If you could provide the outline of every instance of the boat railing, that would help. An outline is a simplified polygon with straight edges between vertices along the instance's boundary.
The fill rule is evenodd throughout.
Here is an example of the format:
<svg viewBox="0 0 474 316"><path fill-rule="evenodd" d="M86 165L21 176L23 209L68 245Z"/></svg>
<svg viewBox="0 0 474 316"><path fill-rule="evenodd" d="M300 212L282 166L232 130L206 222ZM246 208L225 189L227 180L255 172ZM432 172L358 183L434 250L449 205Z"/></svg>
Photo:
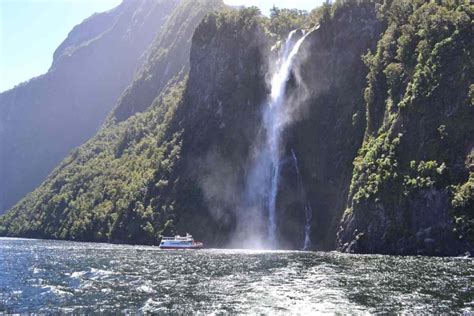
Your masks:
<svg viewBox="0 0 474 316"><path fill-rule="evenodd" d="M171 241L175 240L184 241L193 241L193 239L191 235L183 236L178 236L180 235L173 237L162 237L161 240L164 241Z"/></svg>

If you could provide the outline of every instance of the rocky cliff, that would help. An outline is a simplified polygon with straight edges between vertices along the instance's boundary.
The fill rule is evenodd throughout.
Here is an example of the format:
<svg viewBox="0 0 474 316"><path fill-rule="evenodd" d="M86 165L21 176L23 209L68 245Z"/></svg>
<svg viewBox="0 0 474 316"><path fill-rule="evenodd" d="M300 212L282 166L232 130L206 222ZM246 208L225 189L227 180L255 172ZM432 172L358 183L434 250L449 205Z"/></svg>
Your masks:
<svg viewBox="0 0 474 316"><path fill-rule="evenodd" d="M348 3L338 6L331 15L327 10L319 22L319 28L311 33L304 43L300 65L301 77L300 84L293 87L296 98L293 102L294 109L292 123L288 128L286 135L286 156L290 157L292 149L297 157L304 187L313 212L310 236L315 249L335 249L335 236L341 216L344 212L346 199L353 167L352 162L363 140L365 125L365 111L363 93L366 83L367 69L360 57L375 47L383 26L376 16L376 9L373 3L366 2L358 5ZM303 243L303 228L305 220L304 202L292 188L297 188L294 166L290 164L286 169L285 180L282 185L280 196L283 235L286 240L292 240L292 247L301 247Z"/></svg>
<svg viewBox="0 0 474 316"><path fill-rule="evenodd" d="M474 131L474 110L472 101L473 63L472 21L473 13L472 6L451 4L441 5L419 1L409 4L394 2L380 7L380 13L386 22L387 27L374 52L365 57L370 70L365 95L367 110L367 127L364 141L354 162L354 168L347 206L338 235L338 246L342 251L371 253L453 255L468 251L473 252L474 230L474 189L472 164Z"/></svg>

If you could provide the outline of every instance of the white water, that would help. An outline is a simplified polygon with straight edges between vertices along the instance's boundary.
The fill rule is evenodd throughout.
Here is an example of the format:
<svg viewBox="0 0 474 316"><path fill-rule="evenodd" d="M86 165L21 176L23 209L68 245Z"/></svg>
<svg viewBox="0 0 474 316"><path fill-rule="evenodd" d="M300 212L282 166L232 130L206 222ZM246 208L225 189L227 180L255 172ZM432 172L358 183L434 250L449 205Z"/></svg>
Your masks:
<svg viewBox="0 0 474 316"><path fill-rule="evenodd" d="M289 121L285 114L286 100L285 92L295 58L306 36L305 34L295 41L298 31L294 30L289 35L276 63L276 69L271 78L271 91L263 115L263 126L265 133L265 141L256 148L255 156L247 178L244 202L248 217L245 223L247 230L262 231L257 227L266 228L268 236L252 236L253 241L261 237L261 243L264 248L277 248L277 219L276 204L280 179L281 154L281 135L286 123ZM268 216L268 222L264 220Z"/></svg>
<svg viewBox="0 0 474 316"><path fill-rule="evenodd" d="M283 116L283 109L285 101L285 95L287 84L295 57L306 36L304 34L293 46L293 37L298 30L295 30L290 33L286 42L282 56L279 62L280 66L276 73L272 76L270 101L266 109L264 123L267 134L267 142L266 144L272 170L271 174L270 191L268 203L269 209L269 222L268 235L271 246L276 246L276 202L280 177L281 134L285 120Z"/></svg>
<svg viewBox="0 0 474 316"><path fill-rule="evenodd" d="M44 240L0 238L0 314L143 314L304 314L404 314L411 313L471 315L474 311L472 290L473 260L468 258L404 257L396 256L343 254L334 252L256 251L232 249L205 249L198 251L162 251L156 247Z"/></svg>

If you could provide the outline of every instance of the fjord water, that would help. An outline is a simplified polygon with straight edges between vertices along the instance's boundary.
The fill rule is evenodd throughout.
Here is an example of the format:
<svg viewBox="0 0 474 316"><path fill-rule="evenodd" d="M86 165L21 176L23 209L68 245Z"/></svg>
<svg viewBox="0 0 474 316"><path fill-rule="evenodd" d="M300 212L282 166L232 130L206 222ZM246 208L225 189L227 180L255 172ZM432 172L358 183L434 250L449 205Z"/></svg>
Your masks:
<svg viewBox="0 0 474 316"><path fill-rule="evenodd" d="M472 258L456 258L404 257L372 255L350 255L331 252L265 251L204 249L200 250L163 251L154 247L56 241L0 238L0 313L55 312L104 312L108 313L129 312L224 312L238 313L253 312L272 313L332 311L345 312L474 312L474 292L472 286L474 267Z"/></svg>

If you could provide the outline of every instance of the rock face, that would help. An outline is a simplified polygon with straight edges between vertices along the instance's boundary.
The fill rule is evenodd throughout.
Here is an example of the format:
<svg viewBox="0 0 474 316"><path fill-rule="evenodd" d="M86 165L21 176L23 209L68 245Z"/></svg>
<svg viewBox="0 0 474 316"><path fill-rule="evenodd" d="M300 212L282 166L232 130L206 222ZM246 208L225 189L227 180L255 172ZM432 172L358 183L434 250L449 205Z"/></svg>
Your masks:
<svg viewBox="0 0 474 316"><path fill-rule="evenodd" d="M301 79L299 85L295 85L290 92L296 96L292 104L295 108L293 122L286 130L286 156L290 157L292 148L297 156L301 175L308 201L313 211L311 226L311 237L313 249L334 249L337 227L345 208L344 204L348 190L353 167L352 162L363 140L365 126L363 92L367 70L360 56L374 48L382 30L382 24L377 20L375 7L369 3L354 6L341 6L331 18L321 19L319 28L308 35L302 46L300 72ZM291 248L302 247L305 218L304 205L292 188L296 188L296 177L293 164L288 164L286 170L279 200L282 221L281 226L283 239L291 241Z"/></svg>
<svg viewBox="0 0 474 316"><path fill-rule="evenodd" d="M55 50L53 64L47 73L0 94L0 176L2 183L0 190L0 213L8 209L27 193L37 187L47 175L67 154L70 150L79 145L95 134L124 89L131 81L144 54L179 1L175 0L158 1L152 0L139 0L137 1L125 1L113 10L92 16L72 30L65 41Z"/></svg>
<svg viewBox="0 0 474 316"><path fill-rule="evenodd" d="M197 231L209 244L213 244L212 238L226 239L222 235L229 234L229 230L223 232L221 228L232 229L232 221L222 221L208 210L200 182L203 176L200 163L212 152L230 161L241 161L241 167L248 152L248 142L255 133L258 107L266 94L262 56L263 33L255 15L241 15L235 12L210 15L199 25L192 39L191 62L189 78L184 86L169 89L156 99L146 112L135 115L120 124L113 124L101 130L98 135L75 151L59 166L41 186L18 204L2 219L1 230L8 235L18 235L39 237L147 243L156 243L162 233L173 233L177 231ZM235 173L243 172L237 166Z"/></svg>
<svg viewBox="0 0 474 316"><path fill-rule="evenodd" d="M267 71L266 56L270 47L255 13L244 11L241 13L231 12L227 14L210 15L199 25L194 34L191 55L191 67L181 109L177 112L182 130L182 148L180 160L174 176L180 179L176 186L177 231L198 230L203 238L211 245L225 246L233 235L237 224L236 219L240 197L242 192L252 144L258 134L261 118L261 108L267 94L265 76Z"/></svg>
<svg viewBox="0 0 474 316"><path fill-rule="evenodd" d="M474 174L468 169L472 160L474 132L474 109L472 101L473 45L470 34L471 30L472 6L443 6L435 4L413 3L405 15L394 17L389 14L400 9L401 4L394 2L391 6L385 5L381 11L389 25L379 42L376 52L366 59L370 69L365 95L367 104L367 127L364 142L354 163L354 169L347 207L338 234L338 248L343 251L369 253L441 255L455 255L473 251L474 231Z"/></svg>
<svg viewBox="0 0 474 316"><path fill-rule="evenodd" d="M269 72L270 41L264 35L257 23L251 23L242 18L233 21L229 18L223 24L221 16L209 18L199 26L194 35L190 74L185 95L182 115L183 139L181 155L178 191L175 206L179 215L176 224L176 231L197 230L209 245L224 246L240 238L239 229L244 211L241 200L255 147L263 136L261 120L269 88L265 74ZM340 8L333 17L322 20L319 28L311 32L304 41L287 92L294 116L285 129L283 139L282 175L277 202L277 234L280 247L296 249L303 247L305 219L304 205L299 192L295 167L291 162L291 149L297 154L307 198L313 209L311 240L315 241L312 246L318 249L334 249L336 232L342 215L352 172L352 162L363 139L365 125L363 91L367 69L360 57L370 48L374 49L382 31L382 24L377 20L374 5L369 3L357 6Z"/></svg>

